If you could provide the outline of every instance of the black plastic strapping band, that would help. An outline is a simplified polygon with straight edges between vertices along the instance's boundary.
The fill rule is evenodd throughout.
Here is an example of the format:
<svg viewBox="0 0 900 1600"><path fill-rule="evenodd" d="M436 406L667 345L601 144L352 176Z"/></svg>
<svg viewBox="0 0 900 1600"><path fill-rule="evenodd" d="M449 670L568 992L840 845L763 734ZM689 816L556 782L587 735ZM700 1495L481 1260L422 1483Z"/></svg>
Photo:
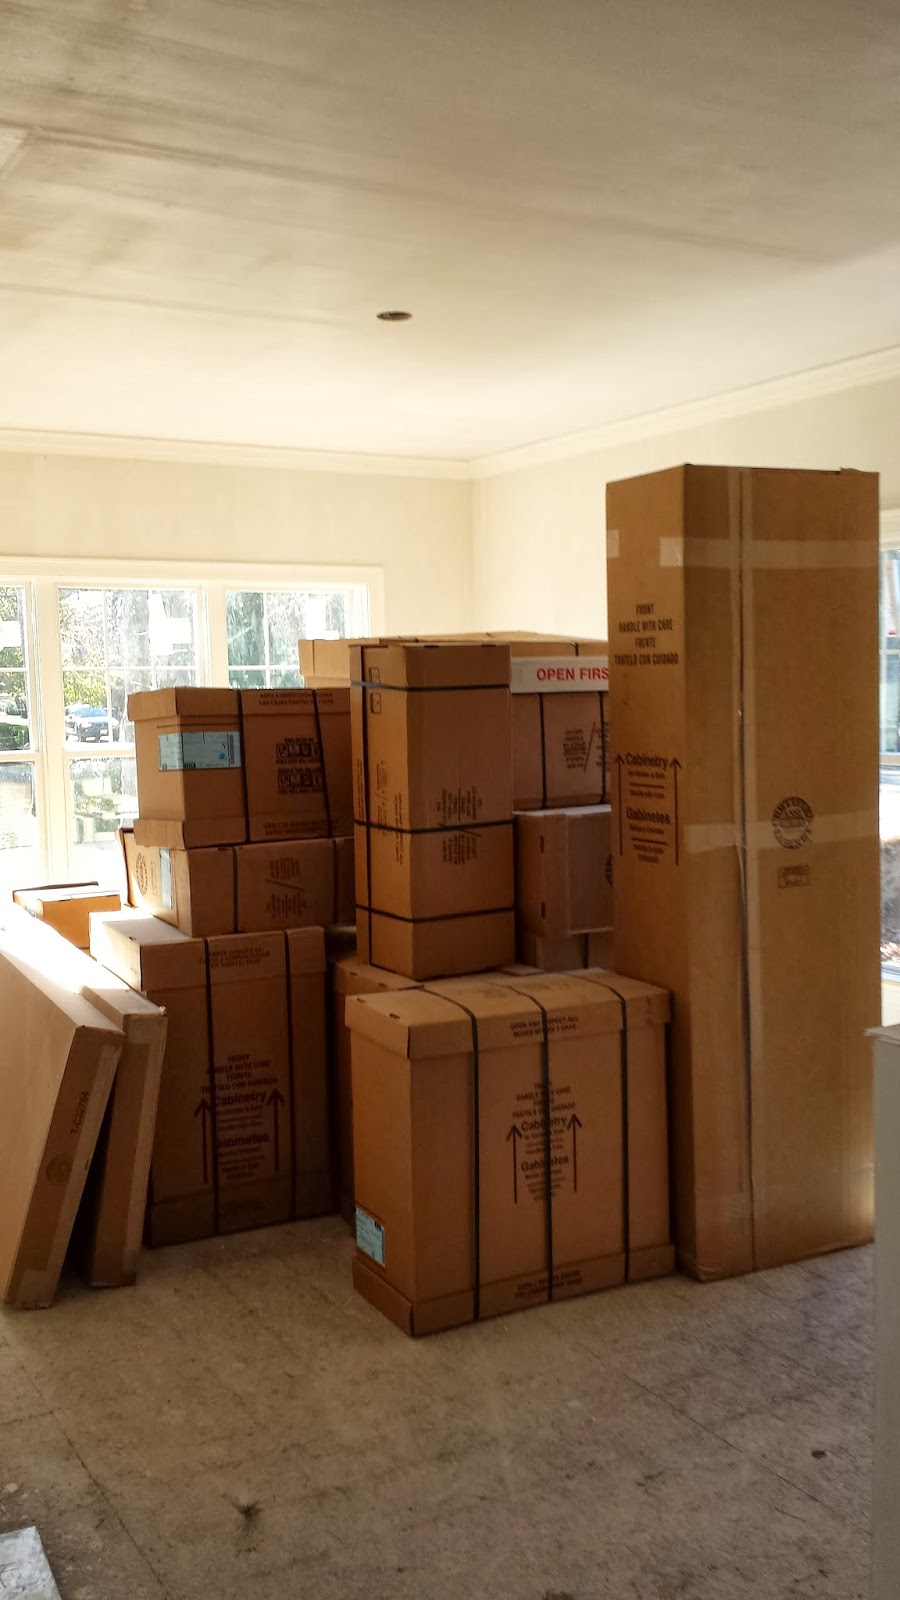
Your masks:
<svg viewBox="0 0 900 1600"><path fill-rule="evenodd" d="M286 931L284 937L285 971L285 985L287 1004L287 1030L290 1146L290 1218L295 1221L297 1215L298 1160L297 1143L297 1119L295 1069L295 1037L289 939Z"/></svg>
<svg viewBox="0 0 900 1600"><path fill-rule="evenodd" d="M363 682L352 686L362 690L361 744L361 754L363 785L366 874L366 906L356 908L366 911L368 926L368 962L375 965L373 946L373 914L372 901L373 895L371 845L369 775L368 726L368 696L371 686Z"/></svg>
<svg viewBox="0 0 900 1600"><path fill-rule="evenodd" d="M540 693L538 694L540 735L542 795L541 802L541 808L546 810L548 795L545 724L544 696Z"/></svg>
<svg viewBox="0 0 900 1600"><path fill-rule="evenodd" d="M365 826L375 831L395 835L410 836L450 834L463 832L472 833L479 833L487 829L501 827L512 828L514 823L508 818L486 821L478 821L462 820L450 823L415 827L405 827L372 821L366 822Z"/></svg>
<svg viewBox="0 0 900 1600"><path fill-rule="evenodd" d="M481 1309L481 1212L480 1159L480 1052L477 1015L459 999L431 989L423 984L422 991L452 1004L468 1016L471 1026L473 1070L472 1078L473 1136L473 1321L480 1321Z"/></svg>
<svg viewBox="0 0 900 1600"><path fill-rule="evenodd" d="M238 860L236 847L231 847L232 873L232 915L233 931L239 932L239 905L238 882Z"/></svg>
<svg viewBox="0 0 900 1600"><path fill-rule="evenodd" d="M213 1220L214 1232L218 1235L220 1226L220 1208L219 1187L215 1053L213 1022L211 971L209 941L204 939L208 1052L208 1104L210 1144L209 1151L209 1162L212 1176L213 1198ZM203 1123L202 1134L205 1142L207 1132L202 1107L207 1095L205 1087L201 1093L201 1106L198 1110Z"/></svg>
<svg viewBox="0 0 900 1600"><path fill-rule="evenodd" d="M357 910L368 911L370 925L373 915L393 921L407 923L413 925L419 923L434 923L456 921L466 918L514 914L515 905L491 908L480 911L468 911L456 913L447 913L435 916L421 917L404 917L398 914L378 909L373 909L371 905L357 905ZM369 898L370 902L372 897L370 888Z"/></svg>
<svg viewBox="0 0 900 1600"><path fill-rule="evenodd" d="M504 984L504 988L516 993L529 1000L539 1011L542 1024L541 1057L541 1070L543 1113L543 1136L545 1175L545 1218L547 1277L547 1301L553 1301L555 1279L553 1214L552 1165L551 1090L548 1013L540 1001L526 990L511 984Z"/></svg>
<svg viewBox="0 0 900 1600"><path fill-rule="evenodd" d="M351 688L367 688L376 692L394 692L407 694L424 693L461 693L509 691L509 681L487 684L483 683L469 684L431 684L417 685L384 683L377 679L351 680L350 684Z"/></svg>
<svg viewBox="0 0 900 1600"><path fill-rule="evenodd" d="M321 720L317 690L312 690L313 705L319 756L319 761L322 783L322 793L324 802L328 835L332 836L333 830L327 770Z"/></svg>
<svg viewBox="0 0 900 1600"><path fill-rule="evenodd" d="M237 695L238 703L238 714L240 745L240 765L245 831L245 842L250 836L249 831L250 813L247 777L245 723L243 697L242 692L238 691Z"/></svg>
<svg viewBox="0 0 900 1600"><path fill-rule="evenodd" d="M631 1244L630 1227L629 1073L627 1000L610 982L582 973L576 975L596 987L604 989L615 996L619 1003L621 1018L620 1047L621 1103L622 1135L623 1247L625 1262L625 1282L629 1281Z"/></svg>

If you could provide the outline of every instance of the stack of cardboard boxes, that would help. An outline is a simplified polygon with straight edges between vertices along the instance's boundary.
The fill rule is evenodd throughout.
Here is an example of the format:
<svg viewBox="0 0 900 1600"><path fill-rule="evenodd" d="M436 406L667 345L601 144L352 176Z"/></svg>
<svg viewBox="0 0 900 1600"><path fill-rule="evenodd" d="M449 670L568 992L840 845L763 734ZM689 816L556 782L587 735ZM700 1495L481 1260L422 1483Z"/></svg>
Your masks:
<svg viewBox="0 0 900 1600"><path fill-rule="evenodd" d="M327 1073L324 928L352 916L353 888L349 690L243 691L183 688L133 695L128 706L135 728L140 816L123 838L132 911L92 920L91 953L168 1013L169 1027L150 1173L147 1238L156 1245L328 1212L332 1205Z"/></svg>

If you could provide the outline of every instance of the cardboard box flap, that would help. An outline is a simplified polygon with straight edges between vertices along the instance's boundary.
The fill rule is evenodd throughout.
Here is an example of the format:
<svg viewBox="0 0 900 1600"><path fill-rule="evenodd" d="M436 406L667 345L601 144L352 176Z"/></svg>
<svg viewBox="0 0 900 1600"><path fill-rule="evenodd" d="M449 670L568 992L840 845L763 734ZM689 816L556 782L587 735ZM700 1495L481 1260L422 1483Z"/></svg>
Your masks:
<svg viewBox="0 0 900 1600"><path fill-rule="evenodd" d="M510 647L491 641L466 644L400 644L381 646L358 646L351 652L351 671L354 682L378 683L385 687L417 689L442 689L484 687L508 687L510 676Z"/></svg>
<svg viewBox="0 0 900 1600"><path fill-rule="evenodd" d="M325 932L322 928L310 927L287 931L285 935L288 955L288 964L292 974L297 975L304 973L312 974L324 972L326 968Z"/></svg>
<svg viewBox="0 0 900 1600"><path fill-rule="evenodd" d="M34 919L17 906L3 913L1 940L7 932L12 942L10 947L32 964L83 997L118 1027L126 1017L131 1024L131 1037L141 1038L140 1022L145 1019L154 1022L161 1014L159 1008L88 954L74 946L51 928Z"/></svg>
<svg viewBox="0 0 900 1600"><path fill-rule="evenodd" d="M109 1042L121 1041L121 1030L78 992L74 991L63 976L52 976L44 970L37 949L30 960L27 945L20 936L18 928L3 927L0 931L0 953L5 960L30 982L34 989L47 998L48 1006L60 1011L80 1030L90 1030Z"/></svg>
<svg viewBox="0 0 900 1600"><path fill-rule="evenodd" d="M370 991L399 992L408 989L415 984L413 980L385 969L373 966L355 955L348 955L335 962L333 973L333 984L336 994L347 995L357 993L360 982L364 981ZM352 931L355 941L356 931L355 924Z"/></svg>
<svg viewBox="0 0 900 1600"><path fill-rule="evenodd" d="M286 952L284 934L278 932L259 934L236 934L213 937L208 940L209 980L211 988L279 976L286 972Z"/></svg>
<svg viewBox="0 0 900 1600"><path fill-rule="evenodd" d="M129 695L127 705L129 719L134 722L146 720L165 720L170 718L215 717L237 718L239 710L239 691L221 688L191 687L187 686L142 691Z"/></svg>
<svg viewBox="0 0 900 1600"><path fill-rule="evenodd" d="M136 911L128 910L112 913L94 913L91 918L91 955L137 990L151 990L191 988L206 985L206 952L203 940L189 938L164 922Z"/></svg>
<svg viewBox="0 0 900 1600"><path fill-rule="evenodd" d="M480 1049L505 1048L530 1035L539 1040L543 1030L541 1007L546 1011L549 1037L562 1028L570 1037L621 1030L621 1008L615 997L601 986L578 984L578 979L550 975L539 978L521 978L492 972L481 981L468 978L442 980L398 993L347 997L346 1026L363 1033L400 1055L413 1059L471 1050L474 1017Z"/></svg>

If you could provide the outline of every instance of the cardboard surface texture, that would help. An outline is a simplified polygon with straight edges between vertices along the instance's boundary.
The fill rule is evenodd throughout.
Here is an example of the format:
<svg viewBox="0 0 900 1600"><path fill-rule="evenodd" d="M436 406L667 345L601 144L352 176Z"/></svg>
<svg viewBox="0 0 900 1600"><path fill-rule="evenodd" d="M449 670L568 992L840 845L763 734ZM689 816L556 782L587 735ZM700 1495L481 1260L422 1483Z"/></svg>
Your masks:
<svg viewBox="0 0 900 1600"><path fill-rule="evenodd" d="M174 824L170 838L145 841L189 848L242 842L246 839L245 794L238 691L227 689L183 687L142 692L128 696L128 716L134 723L139 805L141 818Z"/></svg>
<svg viewBox="0 0 900 1600"><path fill-rule="evenodd" d="M509 648L493 644L435 645L399 643L354 648L351 704L356 832L356 895L360 955L415 979L470 970L511 960L514 939L511 786L509 764L496 756L510 747Z"/></svg>
<svg viewBox="0 0 900 1600"><path fill-rule="evenodd" d="M684 467L609 486L607 498L612 717L615 728L614 839L616 963L674 991L673 1095L678 1241L684 1265L704 1279L769 1267L869 1239L872 1229L871 1075L864 1033L880 1016L878 801L878 486L873 474Z"/></svg>
<svg viewBox="0 0 900 1600"><path fill-rule="evenodd" d="M127 865L130 902L193 937L206 937L237 932L260 932L299 926L324 926L354 918L353 839L286 840L265 844L185 850L138 842L163 832L157 825L137 823L134 835L123 829L122 840Z"/></svg>
<svg viewBox="0 0 900 1600"><path fill-rule="evenodd" d="M327 1116L324 937L321 928L192 939L153 919L125 912L118 918L94 918L91 937L96 957L167 1008L169 1025L152 1160L147 1240L156 1246L322 1213L330 1208L331 1186Z"/></svg>
<svg viewBox="0 0 900 1600"><path fill-rule="evenodd" d="M517 940L521 961L536 969L549 972L564 972L593 967L615 969L614 929L609 928L601 931L565 936L544 936L519 929Z"/></svg>
<svg viewBox="0 0 900 1600"><path fill-rule="evenodd" d="M613 918L613 876L610 807L602 806L522 813L516 816L516 911L520 929L545 937L562 937L611 929Z"/></svg>
<svg viewBox="0 0 900 1600"><path fill-rule="evenodd" d="M121 899L119 893L102 891L97 884L54 885L33 889L13 890L13 901L36 919L44 923L78 948L87 950L90 935L89 918L92 911L113 911L121 908Z"/></svg>
<svg viewBox="0 0 900 1600"><path fill-rule="evenodd" d="M606 973L546 976L517 973L437 983L399 993L347 997L346 1018L352 1034L353 1116L358 1248L353 1277L358 1289L407 1333L419 1334L668 1271L673 1263L669 1239L665 1043L669 996L657 989Z"/></svg>
<svg viewBox="0 0 900 1600"><path fill-rule="evenodd" d="M350 731L350 686L330 689L242 690L240 696L246 778L249 840L262 841L304 837L347 836L352 832L352 777Z"/></svg>
<svg viewBox="0 0 900 1600"><path fill-rule="evenodd" d="M3 1015L4 1043L0 1056L0 1300L19 1307L43 1307L52 1303L124 1041L121 1031L82 997L39 970L27 955L27 942L16 932L0 933L0 1011Z"/></svg>
<svg viewBox="0 0 900 1600"><path fill-rule="evenodd" d="M351 1041L345 1015L347 997L353 995L397 992L414 986L414 980L368 964L353 954L337 960L331 968L332 1035L330 1069L330 1091L333 1137L333 1160L338 1206L345 1221L352 1225L354 1217L353 1136Z"/></svg>

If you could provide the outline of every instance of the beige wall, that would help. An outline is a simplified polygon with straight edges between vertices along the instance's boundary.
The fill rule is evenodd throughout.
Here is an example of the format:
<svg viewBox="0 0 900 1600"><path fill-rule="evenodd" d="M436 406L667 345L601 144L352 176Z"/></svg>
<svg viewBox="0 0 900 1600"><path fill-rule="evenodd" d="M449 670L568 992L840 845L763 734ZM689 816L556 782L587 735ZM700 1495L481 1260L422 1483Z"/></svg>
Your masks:
<svg viewBox="0 0 900 1600"><path fill-rule="evenodd" d="M900 381L896 379L723 421L705 424L566 459L484 477L475 484L472 588L474 628L530 628L606 636L605 488L608 481L685 462L829 468L852 467L881 472L883 507L900 507Z"/></svg>
<svg viewBox="0 0 900 1600"><path fill-rule="evenodd" d="M264 466L241 466L0 452L0 556L19 558L95 558L112 557L145 560L359 565L384 569L385 625L395 631L458 629L469 625L471 548L471 484L460 479L308 471Z"/></svg>

